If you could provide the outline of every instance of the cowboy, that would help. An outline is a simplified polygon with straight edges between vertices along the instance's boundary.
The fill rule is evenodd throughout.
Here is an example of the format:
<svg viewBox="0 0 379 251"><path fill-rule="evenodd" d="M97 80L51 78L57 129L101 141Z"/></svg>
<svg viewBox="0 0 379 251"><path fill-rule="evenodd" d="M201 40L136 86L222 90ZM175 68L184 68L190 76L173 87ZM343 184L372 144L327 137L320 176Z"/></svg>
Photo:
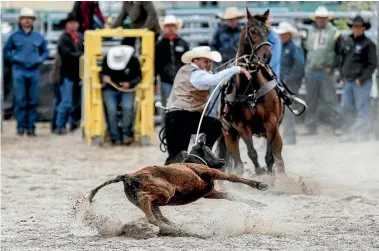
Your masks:
<svg viewBox="0 0 379 251"><path fill-rule="evenodd" d="M123 3L121 11L115 22L112 26L114 28L119 27L123 25L125 19L129 16L131 22L130 29L142 29L146 28L155 33L155 39L156 41L160 34L160 28L157 14L154 5L152 1L125 1ZM136 38L129 37L123 40L122 44L129 45L134 47Z"/></svg>
<svg viewBox="0 0 379 251"><path fill-rule="evenodd" d="M370 125L369 117L370 95L370 91L372 87L372 76L377 66L376 46L369 38L365 36L365 31L371 28L371 24L365 21L361 16L356 16L349 25L352 30L352 34L343 41L341 71L343 88L341 105L343 120L343 128L346 134L342 140L344 141L353 140L352 134L358 135L358 140L365 141L369 139L369 133ZM353 116L354 109L357 115L356 121Z"/></svg>
<svg viewBox="0 0 379 251"><path fill-rule="evenodd" d="M201 115L207 101L210 86L214 86L220 83L224 79L229 78L238 73L244 73L249 80L251 77L250 73L244 68L237 66L232 66L231 68L225 69L215 74L210 73L211 61L217 62L221 62L222 58L220 53L216 51L211 51L211 48L207 46L199 46L183 54L181 61L186 64L180 68L174 80L173 88L167 103L168 110L165 119L165 132L169 156L166 160L166 164L173 163L182 150L187 150L190 141L191 135L196 133L200 120ZM204 115L201 126L200 131L206 134L207 140L207 146L212 147L216 140L221 134L221 124L218 119Z"/></svg>
<svg viewBox="0 0 379 251"><path fill-rule="evenodd" d="M212 49L217 51L221 53L222 57L222 63L232 60L236 57L241 31L241 29L238 23L240 19L244 18L245 16L244 12L239 12L236 7L230 7L225 10L224 14L219 16L225 24L219 26L213 38L211 45Z"/></svg>
<svg viewBox="0 0 379 251"><path fill-rule="evenodd" d="M306 66L305 70L306 74L306 88L307 86L306 102L308 106L308 109L305 115L305 122L306 130L304 135L315 135L317 132L317 123L319 100L322 100L327 105L329 114L330 121L334 124L334 132L337 136L341 134L340 127L340 115L336 92L333 85L333 74L334 70L338 65L338 60L339 46L341 37L339 31L327 20L331 19L331 15L328 11L327 8L322 6L316 9L315 13L311 15L311 19L315 20L315 23L309 31L305 41L306 57Z"/></svg>
<svg viewBox="0 0 379 251"><path fill-rule="evenodd" d="M112 144L115 145L122 145L120 144L130 145L133 140L134 103L134 89L141 80L142 76L140 64L138 58L133 55L135 51L133 47L124 45L116 46L109 49L106 56L103 61L102 66L101 75L104 86L103 93L103 98L107 115L108 126ZM119 133L117 117L117 110L119 104L122 110L122 135Z"/></svg>
<svg viewBox="0 0 379 251"><path fill-rule="evenodd" d="M281 22L278 27L274 31L279 35L282 42L281 63L280 62L281 68L280 76L283 82L286 83L290 90L296 95L299 91L304 73L304 69L305 65L304 59L303 50L294 43L293 39L296 37L297 31L292 25L286 22ZM284 117L282 123L283 133L283 137L286 144L296 144L295 116L288 110L284 113Z"/></svg>
<svg viewBox="0 0 379 251"><path fill-rule="evenodd" d="M15 99L15 115L17 122L17 135L22 136L26 131L28 136L36 136L35 129L35 125L38 115L37 111L39 88L39 77L40 73L39 68L42 63L47 59L49 55L46 41L41 34L33 30L33 26L36 16L33 10L28 8L23 8L20 13L19 18L19 28L11 34L6 43L3 50L4 58L12 63L12 74Z"/></svg>
<svg viewBox="0 0 379 251"><path fill-rule="evenodd" d="M83 37L78 33L79 23L76 18L72 13L69 13L66 19L61 22L65 25L65 29L58 42L58 56L60 59L60 67L59 72L60 78L59 89L60 99L57 108L57 112L54 133L60 135L67 134L66 127L68 119L72 113L72 109L74 108L74 103L81 103L79 102L74 102L74 97L78 95L79 85L80 80L79 73L79 59L81 55L83 55L84 50L83 41ZM71 130L75 126L71 116Z"/></svg>
<svg viewBox="0 0 379 251"><path fill-rule="evenodd" d="M160 23L162 29L164 33L163 37L157 42L155 52L155 68L156 74L160 76L161 92L161 101L163 106L165 106L173 85L174 79L179 69L183 64L181 60L182 55L189 50L189 46L187 42L178 36L178 31L179 32L182 26L182 21L178 19L173 15L169 15L164 18L164 21Z"/></svg>

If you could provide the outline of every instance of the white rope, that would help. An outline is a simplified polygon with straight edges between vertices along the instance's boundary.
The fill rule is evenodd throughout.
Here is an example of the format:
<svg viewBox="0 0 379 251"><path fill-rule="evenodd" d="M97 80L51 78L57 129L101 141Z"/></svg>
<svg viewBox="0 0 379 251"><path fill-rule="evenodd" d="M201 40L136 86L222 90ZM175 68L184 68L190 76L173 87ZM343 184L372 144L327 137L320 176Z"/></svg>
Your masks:
<svg viewBox="0 0 379 251"><path fill-rule="evenodd" d="M205 160L198 156L194 154L188 154L189 156L193 156L199 159L207 166L208 166L207 162Z"/></svg>
<svg viewBox="0 0 379 251"><path fill-rule="evenodd" d="M210 102L211 101L214 94L218 88L220 86L227 80L231 78L231 76L228 76L226 77L220 81L220 82L215 88L209 97L207 103L206 101L205 108L203 110L199 123L197 131L196 138L195 142L199 141L198 140L200 128L202 123L203 119L204 116L208 106Z"/></svg>

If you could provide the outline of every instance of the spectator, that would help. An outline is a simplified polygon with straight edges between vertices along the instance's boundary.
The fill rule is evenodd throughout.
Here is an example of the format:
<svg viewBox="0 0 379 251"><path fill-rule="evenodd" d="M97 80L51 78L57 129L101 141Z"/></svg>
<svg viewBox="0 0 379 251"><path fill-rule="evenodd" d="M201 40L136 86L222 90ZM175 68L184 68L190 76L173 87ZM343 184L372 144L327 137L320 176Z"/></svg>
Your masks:
<svg viewBox="0 0 379 251"><path fill-rule="evenodd" d="M37 111L39 88L39 67L43 61L47 59L49 55L46 41L41 34L33 30L33 25L36 18L34 11L28 8L23 8L20 13L19 18L19 28L15 32L11 34L4 47L4 57L12 63L13 85L15 96L15 114L17 122L17 134L21 136L26 132L28 136L36 136L35 125L38 115Z"/></svg>
<svg viewBox="0 0 379 251"><path fill-rule="evenodd" d="M333 74L334 70L338 65L338 60L337 53L339 52L340 34L338 31L328 20L331 16L327 9L324 7L319 7L311 17L316 22L308 32L305 43L306 55L306 87L307 89L306 102L308 106L305 116L305 122L306 130L304 135L315 135L317 132L317 112L320 98L327 106L329 115L329 119L334 125L334 132L337 136L341 134L340 125L340 115L336 92L333 85Z"/></svg>
<svg viewBox="0 0 379 251"><path fill-rule="evenodd" d="M305 63L304 60L303 50L296 45L293 40L296 37L297 31L293 26L286 22L281 22L278 27L275 31L279 35L282 42L281 63L280 62L281 68L281 79L290 89L293 92L297 95L300 88L304 72ZM283 133L283 137L285 144L296 144L295 116L286 108L286 111L282 123Z"/></svg>
<svg viewBox="0 0 379 251"><path fill-rule="evenodd" d="M272 56L269 64L272 69L277 77L277 81L280 82L280 78L281 74L280 75L281 67L281 58L282 46L281 41L278 35L271 27L270 19L270 15L267 19L266 24L269 30L268 37L268 39L271 45Z"/></svg>
<svg viewBox="0 0 379 251"><path fill-rule="evenodd" d="M107 24L105 19L99 6L99 2L97 1L76 1L73 8L72 13L77 19L79 23L79 27L78 31L82 33L83 33L87 30L93 30L99 28L104 28Z"/></svg>
<svg viewBox="0 0 379 251"><path fill-rule="evenodd" d="M342 60L341 69L343 88L341 106L342 106L343 122L343 127L346 134L342 140L347 141L353 139L353 134L358 136L358 140L368 141L370 125L369 120L370 92L373 83L372 80L372 76L377 66L376 46L370 39L365 36L365 30L369 30L371 26L370 23L364 21L361 16L356 16L349 25L352 29L352 34L343 42L342 51ZM356 122L353 117L354 109L357 114Z"/></svg>
<svg viewBox="0 0 379 251"><path fill-rule="evenodd" d="M79 32L78 34L79 22L71 12L64 21L65 29L58 42L58 52L60 60L60 71L59 69L60 80L59 87L60 101L57 108L57 113L54 133L59 135L66 134L66 124L69 116L73 108L74 98L77 94L74 90L78 89L80 79L79 76L79 59L84 50L83 45L83 39ZM76 127L72 123L70 127Z"/></svg>
<svg viewBox="0 0 379 251"><path fill-rule="evenodd" d="M222 55L223 63L235 58L237 52L238 44L240 37L241 29L238 23L240 19L244 18L245 14L241 12L240 13L236 7L230 7L225 9L225 13L219 17L226 23L219 26L216 31L211 44L212 49L218 51Z"/></svg>
<svg viewBox="0 0 379 251"><path fill-rule="evenodd" d="M129 16L131 23L131 29L141 29L146 28L155 33L155 41L159 36L160 32L160 28L157 14L154 5L152 1L124 1L123 5L120 13L112 27L115 28L123 25L124 20ZM127 45L134 47L136 38L132 38L128 37L123 40L122 44Z"/></svg>
<svg viewBox="0 0 379 251"><path fill-rule="evenodd" d="M164 33L163 37L157 42L155 52L155 68L156 74L160 76L161 84L161 97L162 105L165 106L168 97L171 91L175 77L177 72L183 65L181 58L184 53L190 49L188 43L179 36L178 37L178 33L182 26L182 22L172 15L167 15L161 25L161 27Z"/></svg>
<svg viewBox="0 0 379 251"><path fill-rule="evenodd" d="M131 144L133 140L133 130L134 112L133 108L134 102L134 92L131 90L141 81L142 77L141 70L138 58L134 57L134 47L122 45L110 48L106 56L103 61L101 74L102 80L105 85L103 92L103 97L106 109L111 139L113 145L120 145L122 142L127 145ZM122 137L119 133L117 118L117 108L120 103L122 110Z"/></svg>

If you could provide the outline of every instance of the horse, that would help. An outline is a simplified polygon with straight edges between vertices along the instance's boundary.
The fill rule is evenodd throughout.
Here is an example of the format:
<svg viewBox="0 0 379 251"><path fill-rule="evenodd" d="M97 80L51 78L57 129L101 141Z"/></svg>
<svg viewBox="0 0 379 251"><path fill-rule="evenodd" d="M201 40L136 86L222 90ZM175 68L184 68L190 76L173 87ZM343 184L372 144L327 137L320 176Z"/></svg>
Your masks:
<svg viewBox="0 0 379 251"><path fill-rule="evenodd" d="M220 111L218 115L223 124L222 135L218 145L219 157L224 158L230 163L231 157L234 161L234 167L237 174L244 174L244 167L240 156L239 143L240 138L242 138L247 147L249 157L252 161L254 165L256 174L273 173L273 165L275 164L278 173L285 174L284 162L281 154L282 150L282 138L279 131L279 126L284 113L283 96L280 91L275 75L272 70L268 65L271 58L271 49L268 39L268 29L265 23L269 16L269 9L262 15L252 15L246 7L247 17L247 21L241 32L236 59L236 64L247 68L251 73L253 77L249 80L242 74L237 75L235 84L232 94L227 94L226 89L230 88L230 85L225 85L222 91ZM262 136L267 139L267 149L265 159L267 166L267 170L261 167L258 161L258 156L253 144L253 135ZM229 100L233 100L229 106L226 102Z"/></svg>

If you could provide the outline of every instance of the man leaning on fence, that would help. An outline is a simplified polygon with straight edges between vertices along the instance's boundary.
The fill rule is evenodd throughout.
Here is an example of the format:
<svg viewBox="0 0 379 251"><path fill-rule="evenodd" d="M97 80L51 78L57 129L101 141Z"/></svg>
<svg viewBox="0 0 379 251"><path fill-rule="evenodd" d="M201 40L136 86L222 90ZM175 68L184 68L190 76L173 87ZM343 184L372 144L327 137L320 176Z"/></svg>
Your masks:
<svg viewBox="0 0 379 251"><path fill-rule="evenodd" d="M308 32L305 43L306 57L306 91L307 89L306 101L308 108L305 114L305 121L306 131L302 134L307 135L317 135L318 109L320 101L326 103L329 120L333 125L335 135L341 135L340 127L341 125L340 111L337 98L336 91L333 85L334 81L334 69L338 67L339 58L338 56L341 37L338 31L328 20L332 16L325 7L319 7L311 17L316 22Z"/></svg>
<svg viewBox="0 0 379 251"><path fill-rule="evenodd" d="M281 69L280 73L281 80L288 86L291 91L297 95L301 85L304 72L305 63L304 60L303 50L294 43L293 39L296 37L297 31L292 25L286 22L281 22L275 31L279 35L282 42L281 65ZM284 144L296 144L295 116L287 108L282 122Z"/></svg>
<svg viewBox="0 0 379 251"><path fill-rule="evenodd" d="M163 106L165 106L173 85L174 79L179 69L184 64L181 62L181 58L184 53L189 50L189 46L187 42L178 35L178 33L182 26L182 21L178 19L173 15L169 15L165 17L163 22L161 22L161 27L164 33L162 38L157 42L155 50L155 68L156 74L160 76L161 86L161 101Z"/></svg>
<svg viewBox="0 0 379 251"><path fill-rule="evenodd" d="M60 64L59 73L60 77L59 81L59 93L60 99L57 108L57 112L54 133L59 135L66 134L66 125L69 118L72 120L71 116L74 103L74 97L76 96L76 92L79 88L80 77L79 76L79 59L83 54L84 49L82 36L78 33L79 23L74 15L70 13L63 22L65 29L58 42L58 52L60 60ZM71 123L71 127L74 127L73 123Z"/></svg>
<svg viewBox="0 0 379 251"><path fill-rule="evenodd" d="M12 63L12 71L13 85L15 97L15 115L17 122L17 134L21 136L26 132L28 136L35 136L35 125L38 115L37 111L39 88L39 78L40 72L39 67L48 57L48 53L47 42L41 34L33 30L33 25L36 18L34 11L28 8L23 8L20 13L19 18L19 28L11 34L4 47L4 57Z"/></svg>
<svg viewBox="0 0 379 251"><path fill-rule="evenodd" d="M135 49L130 46L123 45L119 46L116 46L109 49L106 56L103 61L101 75L104 86L103 93L103 98L106 110L108 129L111 139L112 145L119 145L123 144L128 145L132 143L133 139L134 105L134 100L135 94L133 90L142 79L142 75L139 60L134 55ZM121 121L122 127L122 133L120 134L117 114L118 110L118 106L120 106L122 110L122 117Z"/></svg>
<svg viewBox="0 0 379 251"><path fill-rule="evenodd" d="M342 141L347 141L356 140L365 141L369 139L370 123L369 119L370 95L370 91L372 87L372 76L377 66L376 45L365 35L364 31L370 29L371 25L358 15L349 25L352 30L352 34L343 41L342 52L342 58L341 71L343 87L341 106L342 110L344 130L345 134ZM354 112L357 115L355 120Z"/></svg>

